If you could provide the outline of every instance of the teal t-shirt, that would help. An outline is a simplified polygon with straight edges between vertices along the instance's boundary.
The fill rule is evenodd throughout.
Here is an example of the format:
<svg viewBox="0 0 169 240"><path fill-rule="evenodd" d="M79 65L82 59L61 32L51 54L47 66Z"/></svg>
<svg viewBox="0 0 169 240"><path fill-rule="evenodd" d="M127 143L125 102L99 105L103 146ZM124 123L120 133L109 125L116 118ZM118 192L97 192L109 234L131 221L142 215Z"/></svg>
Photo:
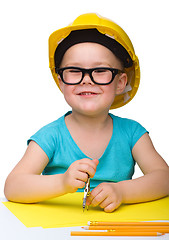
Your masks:
<svg viewBox="0 0 169 240"><path fill-rule="evenodd" d="M107 147L104 152L102 156L100 157L96 172L90 183L91 189L95 188L97 185L103 182L117 182L131 179L134 171L135 162L132 155L132 150L139 138L148 131L137 122L129 119L119 117L109 113L113 121L113 129L112 136ZM72 113L68 111L68 113L61 117L57 120L43 127L28 140L28 145L31 140L36 142L43 150L47 154L49 161L43 172L44 175L63 174L74 161L79 160L83 158L90 158L82 152L73 139L65 123L65 116Z"/></svg>

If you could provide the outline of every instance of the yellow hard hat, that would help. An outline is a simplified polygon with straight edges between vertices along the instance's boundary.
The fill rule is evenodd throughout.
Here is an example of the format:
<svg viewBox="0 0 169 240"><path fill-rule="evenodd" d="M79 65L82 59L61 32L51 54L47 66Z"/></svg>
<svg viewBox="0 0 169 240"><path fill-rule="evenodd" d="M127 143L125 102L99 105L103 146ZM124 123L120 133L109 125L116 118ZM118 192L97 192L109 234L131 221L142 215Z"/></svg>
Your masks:
<svg viewBox="0 0 169 240"><path fill-rule="evenodd" d="M58 87L60 88L58 79L57 74L55 71L56 65L55 59L55 55L56 51L65 39L69 36L72 31L90 29L95 29L104 36L114 42L112 44L116 43L120 46L122 51L126 52L128 57L125 57L125 61L124 68L128 76L128 82L124 91L122 94L116 96L114 101L111 107L113 109L120 107L128 103L135 95L138 89L140 80L140 71L139 62L134 50L133 46L128 36L121 27L112 21L108 19L98 15L94 13L89 13L78 16L75 21L66 27L58 30L52 33L49 38L49 65L54 79ZM68 40L65 46L69 47ZM102 44L104 45L104 41Z"/></svg>

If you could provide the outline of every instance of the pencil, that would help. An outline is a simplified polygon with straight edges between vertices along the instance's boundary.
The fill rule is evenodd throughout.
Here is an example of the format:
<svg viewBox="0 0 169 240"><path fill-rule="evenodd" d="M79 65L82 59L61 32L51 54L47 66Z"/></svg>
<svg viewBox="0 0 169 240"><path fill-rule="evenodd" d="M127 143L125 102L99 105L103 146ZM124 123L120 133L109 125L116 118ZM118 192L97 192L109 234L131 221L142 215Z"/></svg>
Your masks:
<svg viewBox="0 0 169 240"><path fill-rule="evenodd" d="M99 231L71 231L71 236L159 236L164 235L163 233L155 232L118 232L114 231L116 232L110 231L101 231L103 232Z"/></svg>
<svg viewBox="0 0 169 240"><path fill-rule="evenodd" d="M105 222L93 221L89 221L88 224L90 226L168 226L169 228L169 222Z"/></svg>
<svg viewBox="0 0 169 240"><path fill-rule="evenodd" d="M143 231L144 232L156 232L165 233L169 233L169 227L165 226L84 226L86 227L81 227L85 230L110 230L123 231L127 231L131 232L132 231L139 232Z"/></svg>

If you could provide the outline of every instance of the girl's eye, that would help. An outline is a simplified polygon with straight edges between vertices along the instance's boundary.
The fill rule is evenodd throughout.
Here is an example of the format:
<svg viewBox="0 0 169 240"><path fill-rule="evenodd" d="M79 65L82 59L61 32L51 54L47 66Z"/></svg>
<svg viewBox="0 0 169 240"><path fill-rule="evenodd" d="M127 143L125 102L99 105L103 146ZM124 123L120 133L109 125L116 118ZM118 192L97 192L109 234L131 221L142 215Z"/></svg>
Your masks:
<svg viewBox="0 0 169 240"><path fill-rule="evenodd" d="M81 71L77 69L71 69L70 68L69 73L80 73Z"/></svg>
<svg viewBox="0 0 169 240"><path fill-rule="evenodd" d="M104 73L108 71L107 69L98 69L93 71L96 73Z"/></svg>

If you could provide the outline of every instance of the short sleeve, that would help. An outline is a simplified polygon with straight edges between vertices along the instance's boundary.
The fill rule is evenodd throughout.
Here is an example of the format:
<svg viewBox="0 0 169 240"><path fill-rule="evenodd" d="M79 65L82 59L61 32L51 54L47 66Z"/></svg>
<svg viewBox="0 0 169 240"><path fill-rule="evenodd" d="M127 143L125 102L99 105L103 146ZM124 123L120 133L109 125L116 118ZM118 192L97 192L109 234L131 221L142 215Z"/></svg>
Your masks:
<svg viewBox="0 0 169 240"><path fill-rule="evenodd" d="M31 141L35 141L42 149L47 155L49 159L49 161L51 160L53 156L55 151L56 151L57 142L55 132L53 128L46 126L42 128L32 136L28 139L27 144L31 143L29 142Z"/></svg>
<svg viewBox="0 0 169 240"><path fill-rule="evenodd" d="M133 149L133 148L136 143L145 133L149 133L141 124L135 121L133 121L132 128L131 144L131 149Z"/></svg>

